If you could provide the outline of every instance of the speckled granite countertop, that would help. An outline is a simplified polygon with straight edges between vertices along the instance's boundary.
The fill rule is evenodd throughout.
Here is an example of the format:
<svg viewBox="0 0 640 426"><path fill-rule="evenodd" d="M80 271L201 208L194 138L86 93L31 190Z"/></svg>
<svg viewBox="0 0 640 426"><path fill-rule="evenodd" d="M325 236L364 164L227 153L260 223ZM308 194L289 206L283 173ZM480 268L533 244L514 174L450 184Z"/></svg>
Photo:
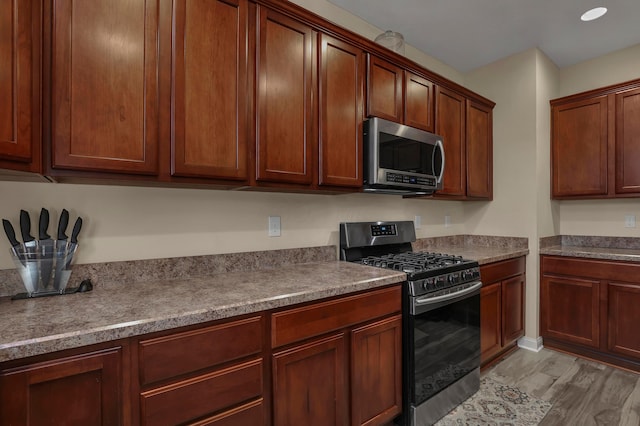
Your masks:
<svg viewBox="0 0 640 426"><path fill-rule="evenodd" d="M0 298L0 362L153 332L201 323L369 289L404 281L407 275L400 272L337 261L328 261L284 266L277 269L257 271L222 273L206 277L138 282L115 291L107 287L96 286L92 292L71 295L12 301L8 298Z"/></svg>
<svg viewBox="0 0 640 426"><path fill-rule="evenodd" d="M413 251L424 251L437 252L461 256L468 259L476 260L481 265L528 255L528 238L463 235L452 236L419 239L413 243Z"/></svg>
<svg viewBox="0 0 640 426"><path fill-rule="evenodd" d="M542 255L549 255L598 259L636 262L640 262L640 238L626 237L575 236L561 235L559 236L540 238L540 248L539 253Z"/></svg>

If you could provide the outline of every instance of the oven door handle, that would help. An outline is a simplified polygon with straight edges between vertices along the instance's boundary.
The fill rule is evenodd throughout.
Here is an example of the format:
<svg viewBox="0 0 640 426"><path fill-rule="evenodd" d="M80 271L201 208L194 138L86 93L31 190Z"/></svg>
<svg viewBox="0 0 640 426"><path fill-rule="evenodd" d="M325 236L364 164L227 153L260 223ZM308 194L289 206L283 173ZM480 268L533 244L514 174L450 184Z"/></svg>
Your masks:
<svg viewBox="0 0 640 426"><path fill-rule="evenodd" d="M416 311L422 307L438 304L443 304L443 302L447 302L463 298L479 291L483 284L479 281L471 286L461 291L440 296L433 297L429 297L415 298L413 302L412 310L411 314L416 314ZM422 308L421 310L430 310Z"/></svg>

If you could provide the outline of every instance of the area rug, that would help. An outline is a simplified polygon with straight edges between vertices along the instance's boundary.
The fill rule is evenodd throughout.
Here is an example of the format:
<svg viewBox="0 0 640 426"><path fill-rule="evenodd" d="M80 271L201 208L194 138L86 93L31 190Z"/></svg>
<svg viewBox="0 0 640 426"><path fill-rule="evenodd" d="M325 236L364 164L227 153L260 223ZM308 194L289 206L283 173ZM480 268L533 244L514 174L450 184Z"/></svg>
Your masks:
<svg viewBox="0 0 640 426"><path fill-rule="evenodd" d="M515 387L502 384L487 378L482 378L479 391L452 411L438 422L435 426L531 426L538 425L553 405L546 401L532 397Z"/></svg>

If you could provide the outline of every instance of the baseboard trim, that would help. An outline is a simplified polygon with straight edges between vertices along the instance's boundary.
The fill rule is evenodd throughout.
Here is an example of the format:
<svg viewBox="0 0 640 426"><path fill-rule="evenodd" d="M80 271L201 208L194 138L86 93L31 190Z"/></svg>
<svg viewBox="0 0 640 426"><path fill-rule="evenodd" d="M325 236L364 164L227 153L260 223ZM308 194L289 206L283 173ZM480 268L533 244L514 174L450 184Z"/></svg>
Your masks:
<svg viewBox="0 0 640 426"><path fill-rule="evenodd" d="M517 342L518 347L531 351L538 352L543 349L543 340L541 336L535 338L525 337L520 338Z"/></svg>

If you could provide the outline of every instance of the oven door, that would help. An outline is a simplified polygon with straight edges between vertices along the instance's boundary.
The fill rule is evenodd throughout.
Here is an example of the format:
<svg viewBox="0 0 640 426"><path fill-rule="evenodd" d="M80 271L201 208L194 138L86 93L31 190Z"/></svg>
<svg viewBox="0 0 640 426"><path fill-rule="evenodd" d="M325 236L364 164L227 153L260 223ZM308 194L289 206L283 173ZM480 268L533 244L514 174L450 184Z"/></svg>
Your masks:
<svg viewBox="0 0 640 426"><path fill-rule="evenodd" d="M407 377L410 405L416 407L464 377L478 369L480 364L480 289L483 283L477 282L459 293L430 298L412 298L411 311L408 315L407 344L413 346L404 348L409 354Z"/></svg>

